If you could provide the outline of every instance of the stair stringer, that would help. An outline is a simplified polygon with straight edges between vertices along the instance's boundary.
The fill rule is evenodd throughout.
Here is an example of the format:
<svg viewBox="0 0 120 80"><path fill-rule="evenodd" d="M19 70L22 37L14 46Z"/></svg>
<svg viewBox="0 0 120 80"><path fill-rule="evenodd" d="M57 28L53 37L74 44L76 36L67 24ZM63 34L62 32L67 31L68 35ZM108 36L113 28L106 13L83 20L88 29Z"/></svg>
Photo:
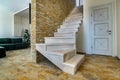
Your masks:
<svg viewBox="0 0 120 80"><path fill-rule="evenodd" d="M55 54L54 52L50 52L46 51L45 47L46 49L45 45L41 46L41 47L36 45L36 47L37 51L38 51L45 57L55 65L63 71L67 73L72 74L72 75L75 74L76 71L74 67L73 69L73 66L71 66L66 64L65 65L63 60L64 56L63 55Z"/></svg>

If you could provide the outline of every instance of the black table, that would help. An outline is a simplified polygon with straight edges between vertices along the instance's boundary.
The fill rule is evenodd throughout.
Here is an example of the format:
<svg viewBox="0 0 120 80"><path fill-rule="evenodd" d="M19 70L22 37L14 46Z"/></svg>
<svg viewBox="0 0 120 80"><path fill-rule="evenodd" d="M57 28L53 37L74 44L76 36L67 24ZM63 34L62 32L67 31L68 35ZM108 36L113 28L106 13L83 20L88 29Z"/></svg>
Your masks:
<svg viewBox="0 0 120 80"><path fill-rule="evenodd" d="M2 58L6 56L6 51L4 47L0 46L0 58Z"/></svg>

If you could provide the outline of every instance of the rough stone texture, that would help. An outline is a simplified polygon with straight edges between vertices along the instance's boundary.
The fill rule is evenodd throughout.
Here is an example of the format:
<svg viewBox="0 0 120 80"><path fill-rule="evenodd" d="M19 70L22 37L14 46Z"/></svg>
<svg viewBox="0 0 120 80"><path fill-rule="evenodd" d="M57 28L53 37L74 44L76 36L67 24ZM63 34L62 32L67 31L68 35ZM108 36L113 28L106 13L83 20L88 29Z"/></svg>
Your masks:
<svg viewBox="0 0 120 80"><path fill-rule="evenodd" d="M75 5L75 0L32 0L32 19L31 34L32 32L31 36L33 37L31 37L32 41L31 39L32 43L31 41L32 51L33 59L37 61L38 63L41 59L42 58L44 57L42 56L38 53L36 52L35 45L37 43L44 43L44 37L49 37L53 36L53 34L57 29L70 12L74 7Z"/></svg>
<svg viewBox="0 0 120 80"><path fill-rule="evenodd" d="M36 35L38 37L36 41L38 42L36 43L42 42L43 44L44 40L44 37L49 36L53 36L53 34L57 29L59 26L70 12L71 10L74 6L73 1L69 0L37 0L37 9L36 7L37 11L36 14L37 18L35 19L37 19L36 24L37 22L36 31L37 32Z"/></svg>
<svg viewBox="0 0 120 80"><path fill-rule="evenodd" d="M36 62L36 52L35 48L36 40L36 0L32 0L31 11L31 27L30 25L31 29L30 27L31 33L31 52L33 60Z"/></svg>

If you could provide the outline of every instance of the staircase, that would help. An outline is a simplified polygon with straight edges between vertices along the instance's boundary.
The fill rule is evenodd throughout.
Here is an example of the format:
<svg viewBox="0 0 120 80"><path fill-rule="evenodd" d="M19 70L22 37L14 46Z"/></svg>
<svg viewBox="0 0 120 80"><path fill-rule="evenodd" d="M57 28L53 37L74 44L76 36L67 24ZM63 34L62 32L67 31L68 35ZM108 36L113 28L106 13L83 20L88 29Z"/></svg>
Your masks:
<svg viewBox="0 0 120 80"><path fill-rule="evenodd" d="M78 30L79 27L82 19L82 15L78 8L74 8L70 15L68 16L60 27L57 31L57 32L54 33L54 37L45 37L45 43L43 44L36 44L36 47L37 51L38 51L49 60L59 68L63 71L67 73L72 74L72 75L75 74L75 73L80 65L83 61L84 59L84 55L76 54L76 37Z"/></svg>

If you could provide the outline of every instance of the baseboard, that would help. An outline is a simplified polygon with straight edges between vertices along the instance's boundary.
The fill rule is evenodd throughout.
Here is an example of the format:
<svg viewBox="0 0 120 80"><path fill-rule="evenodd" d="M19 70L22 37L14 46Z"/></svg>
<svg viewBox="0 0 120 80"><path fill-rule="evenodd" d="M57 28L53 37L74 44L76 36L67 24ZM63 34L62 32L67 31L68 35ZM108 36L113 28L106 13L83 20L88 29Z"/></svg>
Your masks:
<svg viewBox="0 0 120 80"><path fill-rule="evenodd" d="M120 59L119 57L116 57L119 61Z"/></svg>
<svg viewBox="0 0 120 80"><path fill-rule="evenodd" d="M86 54L86 52L77 52L77 54Z"/></svg>

